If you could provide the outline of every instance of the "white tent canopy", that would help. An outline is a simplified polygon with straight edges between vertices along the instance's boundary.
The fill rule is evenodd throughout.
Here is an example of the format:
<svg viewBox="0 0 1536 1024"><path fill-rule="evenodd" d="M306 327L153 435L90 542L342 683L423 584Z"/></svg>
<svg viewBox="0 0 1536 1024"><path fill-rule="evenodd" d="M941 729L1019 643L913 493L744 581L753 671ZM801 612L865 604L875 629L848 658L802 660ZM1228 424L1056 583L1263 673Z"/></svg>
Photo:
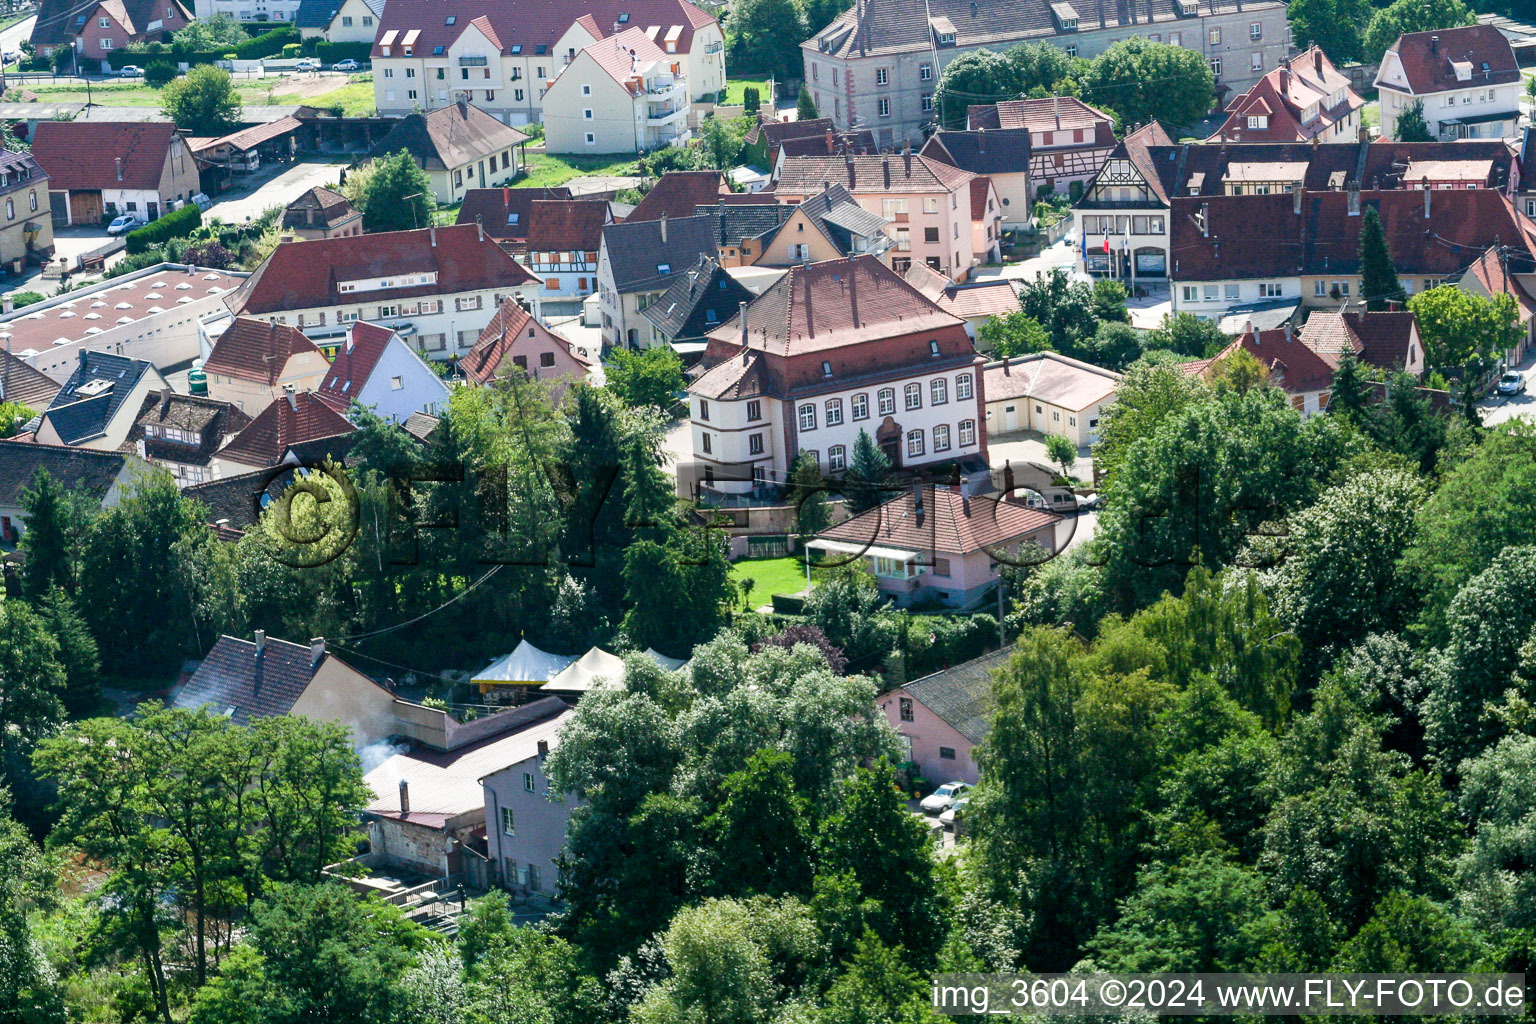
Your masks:
<svg viewBox="0 0 1536 1024"><path fill-rule="evenodd" d="M600 688L621 688L625 683L626 671L623 659L594 646L578 660L571 664L544 685L545 690L568 692L585 692Z"/></svg>
<svg viewBox="0 0 1536 1024"><path fill-rule="evenodd" d="M523 639L512 653L494 662L473 677L472 682L483 686L516 684L541 685L556 677L576 661L574 656L551 654L540 649Z"/></svg>
<svg viewBox="0 0 1536 1024"><path fill-rule="evenodd" d="M647 648L644 653L663 668L669 671L675 671L688 664L688 659L671 658L652 648Z"/></svg>

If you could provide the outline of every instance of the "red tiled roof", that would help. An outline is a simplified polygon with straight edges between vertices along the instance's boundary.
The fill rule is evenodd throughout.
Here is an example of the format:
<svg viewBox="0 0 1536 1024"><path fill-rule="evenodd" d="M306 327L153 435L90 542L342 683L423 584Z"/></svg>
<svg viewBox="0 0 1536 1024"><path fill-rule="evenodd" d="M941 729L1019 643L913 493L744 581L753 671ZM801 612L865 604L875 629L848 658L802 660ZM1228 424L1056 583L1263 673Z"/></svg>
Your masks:
<svg viewBox="0 0 1536 1024"><path fill-rule="evenodd" d="M229 299L229 307L238 314L257 314L328 306L365 304L381 298L404 299L526 284L535 278L504 252L489 234L481 235L472 223L434 228L329 238L281 244ZM415 271L437 273L436 283L363 292L338 292L339 282L374 279Z"/></svg>
<svg viewBox="0 0 1536 1024"><path fill-rule="evenodd" d="M390 328L362 321L355 321L349 327L347 339L338 349L331 367L322 381L318 393L331 407L340 411L346 409L363 387L395 334Z"/></svg>
<svg viewBox="0 0 1536 1024"><path fill-rule="evenodd" d="M961 324L961 319L943 311L872 255L791 267L779 280L760 294L746 309L747 347L782 356L798 355L894 335L926 332ZM741 316L736 314L709 337L739 344Z"/></svg>
<svg viewBox="0 0 1536 1024"><path fill-rule="evenodd" d="M671 171L663 174L630 215L625 218L626 223L658 220L665 213L669 219L693 217L697 206L714 206L722 195L730 194L731 190L723 174L717 171L705 170L701 171Z"/></svg>
<svg viewBox="0 0 1536 1024"><path fill-rule="evenodd" d="M562 186L546 188L480 188L467 190L457 218L457 224L474 224L478 219L487 233L500 240L518 240L526 238L530 222L533 202L541 200L568 200L573 198L569 188Z"/></svg>
<svg viewBox="0 0 1536 1024"><path fill-rule="evenodd" d="M1247 331L1232 342L1210 365L1208 371L1239 349L1245 350L1255 357L1266 372L1271 383L1291 394L1323 390L1331 386L1334 368L1305 344L1282 329L1259 332Z"/></svg>
<svg viewBox="0 0 1536 1024"><path fill-rule="evenodd" d="M1455 89L1519 82L1521 77L1517 61L1508 39L1493 25L1476 25L1404 34L1388 49L1388 53L1396 53L1412 92L1417 95ZM1458 79L1455 61L1471 65L1471 79ZM1490 66L1486 74L1482 67L1485 62Z"/></svg>
<svg viewBox="0 0 1536 1024"><path fill-rule="evenodd" d="M1304 191L1300 193L1253 196L1174 196L1171 202L1170 235L1174 281L1224 280L1295 274L1358 274L1360 216L1349 215L1347 191ZM1393 261L1399 273L1425 277L1447 277L1460 274L1495 242L1533 252L1532 230L1505 195L1489 189L1462 190L1388 190L1359 192L1360 209L1377 208ZM1195 222L1203 207L1208 216L1208 235Z"/></svg>
<svg viewBox="0 0 1536 1024"><path fill-rule="evenodd" d="M876 154L879 148L872 131L868 129L855 129L836 133L829 142L825 134L786 139L776 145L776 151L786 157L817 156L835 153L851 152L857 154Z"/></svg>
<svg viewBox="0 0 1536 1024"><path fill-rule="evenodd" d="M312 391L277 398L218 453L218 457L245 465L267 467L275 465L287 448L295 444L353 432L354 426Z"/></svg>
<svg viewBox="0 0 1536 1024"><path fill-rule="evenodd" d="M1514 276L1507 272L1496 249L1490 248L1467 270L1490 295L1509 293L1519 307L1521 320L1529 320L1536 316L1536 300Z"/></svg>
<svg viewBox="0 0 1536 1024"><path fill-rule="evenodd" d="M890 155L813 156L785 158L774 188L777 193L788 195L813 195L822 192L828 184L842 184L852 193L950 193L967 186L974 174L919 154L894 154Z"/></svg>
<svg viewBox="0 0 1536 1024"><path fill-rule="evenodd" d="M589 365L584 358L572 350L566 340L548 330L514 300L508 299L499 307L470 350L457 364L467 380L483 385L494 378L518 341L532 332L534 338L555 349L566 351L575 365L584 369Z"/></svg>
<svg viewBox="0 0 1536 1024"><path fill-rule="evenodd" d="M986 105L973 105L966 109L970 129L1025 128L1031 131L1082 130L1096 129L1102 125L1112 128L1113 123L1109 115L1071 96L1008 100Z"/></svg>
<svg viewBox="0 0 1536 1024"><path fill-rule="evenodd" d="M175 125L165 122L77 121L68 122L45 120L37 123L32 139L32 154L50 178L49 186L51 190L158 189L171 145L180 144ZM121 159L121 178L117 171Z"/></svg>
<svg viewBox="0 0 1536 1024"><path fill-rule="evenodd" d="M820 118L792 121L779 121L775 119L764 119L761 112L757 121L748 131L744 139L745 144L754 145L762 138L766 138L771 148L789 139L824 136L829 131L835 131L834 122L829 118Z"/></svg>
<svg viewBox="0 0 1536 1024"><path fill-rule="evenodd" d="M580 20L590 33L606 34L623 18L625 24L643 29L658 26L663 37L672 26L681 27L677 50L683 54L691 48L693 31L715 20L687 0L588 0L580 5L551 3L546 0L493 0L479 3L466 0L391 0L384 8L372 53L375 58L381 55L379 41L394 32L395 38L394 55L401 55L400 40L413 30L419 33L412 44L416 57L431 53L436 46L449 47L472 23L488 33L503 55L519 47L519 55L538 56L541 45L553 59L553 47L573 24Z"/></svg>
<svg viewBox="0 0 1536 1024"><path fill-rule="evenodd" d="M643 29L631 27L611 36L597 40L583 48L612 79L628 88L637 77L637 72L659 62L667 60L668 56Z"/></svg>
<svg viewBox="0 0 1536 1024"><path fill-rule="evenodd" d="M1283 142L1304 141L1320 135L1364 106L1364 101L1351 87L1348 77L1339 72L1319 47L1314 46L1264 76L1245 93L1234 98L1225 108L1231 115L1218 134L1225 140L1255 142ZM1246 121L1249 116L1267 117L1265 128L1249 128ZM1343 89L1343 98L1335 107L1326 107L1328 97ZM1315 105L1318 113L1311 121L1304 120L1305 111Z"/></svg>
<svg viewBox="0 0 1536 1024"><path fill-rule="evenodd" d="M602 228L609 218L609 203L601 200L534 201L531 211L526 244L528 252L578 251L597 252L601 244Z"/></svg>
<svg viewBox="0 0 1536 1024"><path fill-rule="evenodd" d="M1014 541L1052 527L1061 517L1023 504L978 496L967 499L950 486L928 485L921 487L921 508L915 490L906 492L888 502L819 533L820 538L916 551L933 551L946 554L967 554Z"/></svg>
<svg viewBox="0 0 1536 1024"><path fill-rule="evenodd" d="M1300 340L1316 353L1332 368L1336 369L1345 351L1352 353L1365 363L1391 370L1404 370L1416 327L1415 315L1406 311L1349 312L1317 311L1310 316L1300 333Z"/></svg>
<svg viewBox="0 0 1536 1024"><path fill-rule="evenodd" d="M970 182L971 217L973 221L981 221L987 216L987 202L991 189L991 178L986 176L978 176Z"/></svg>
<svg viewBox="0 0 1536 1024"><path fill-rule="evenodd" d="M295 355L306 352L319 353L319 349L297 328L247 316L238 316L216 341L204 365L205 371L257 382L270 386L275 385L282 376L290 359Z"/></svg>

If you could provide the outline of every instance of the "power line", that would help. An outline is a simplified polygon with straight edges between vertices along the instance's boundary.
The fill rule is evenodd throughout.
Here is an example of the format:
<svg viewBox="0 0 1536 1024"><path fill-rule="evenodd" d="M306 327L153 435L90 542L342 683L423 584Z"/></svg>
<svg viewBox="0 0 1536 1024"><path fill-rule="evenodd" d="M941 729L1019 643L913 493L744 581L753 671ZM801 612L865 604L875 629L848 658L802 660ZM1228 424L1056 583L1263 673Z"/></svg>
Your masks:
<svg viewBox="0 0 1536 1024"><path fill-rule="evenodd" d="M505 564L498 563L458 594L432 609L403 622L346 638L346 642L350 643L399 630L424 620L454 604L468 595L498 572Z"/></svg>

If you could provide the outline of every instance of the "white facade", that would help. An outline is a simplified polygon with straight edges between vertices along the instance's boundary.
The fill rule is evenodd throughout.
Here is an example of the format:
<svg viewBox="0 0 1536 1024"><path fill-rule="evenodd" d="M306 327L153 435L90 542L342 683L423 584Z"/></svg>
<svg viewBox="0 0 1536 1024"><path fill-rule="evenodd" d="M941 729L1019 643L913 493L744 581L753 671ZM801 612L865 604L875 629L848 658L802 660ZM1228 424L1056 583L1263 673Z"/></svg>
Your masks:
<svg viewBox="0 0 1536 1024"><path fill-rule="evenodd" d="M1446 141L1458 139L1498 139L1515 136L1520 114L1521 85L1517 83L1482 85L1471 65L1466 65L1464 85L1459 82L1457 88L1419 94L1413 92L1397 53L1389 50L1384 56L1375 83L1379 91L1382 137L1395 140L1398 117L1416 102L1422 102L1424 119L1432 138Z"/></svg>
<svg viewBox="0 0 1536 1024"><path fill-rule="evenodd" d="M423 52L395 41L385 48L381 39L373 59L375 100L379 115L400 116L417 109L432 110L452 102L459 92L467 93L469 100L510 126L545 122L544 95L555 79L595 37L574 20L555 44L542 53L517 43L505 54L477 28L470 24L442 54ZM694 28L689 49L670 49L663 38L656 43L681 63L681 76L689 82L691 100L707 101L725 87L724 38L717 22ZM579 6L570 8L573 18L581 13ZM471 70L468 80L461 72Z"/></svg>
<svg viewBox="0 0 1536 1024"><path fill-rule="evenodd" d="M373 408L378 415L394 422L403 422L415 411L440 416L446 407L449 397L448 385L397 334L390 339L368 377L355 391L354 405Z"/></svg>
<svg viewBox="0 0 1536 1024"><path fill-rule="evenodd" d="M695 460L705 469L703 482L729 494L750 492L754 481L733 478L747 475L734 467L751 466L754 480L781 482L787 478L790 464L801 451L814 451L824 474L840 475L849 465L861 429L878 441L899 426L898 458L891 461L903 467L950 461L982 452L985 424L977 405L981 367L968 366L931 373L917 373L854 388L843 388L787 400L767 396L727 401L690 396L691 435ZM732 480L710 473L711 462L731 465Z"/></svg>
<svg viewBox="0 0 1536 1024"><path fill-rule="evenodd" d="M548 300L584 299L598 290L598 252L567 251L563 252L531 252L518 261L539 279L539 294L541 299Z"/></svg>
<svg viewBox="0 0 1536 1024"><path fill-rule="evenodd" d="M195 14L199 21L222 13L240 22L270 22L277 23L272 27L292 22L296 17L301 0L195 0Z"/></svg>
<svg viewBox="0 0 1536 1024"><path fill-rule="evenodd" d="M662 62L636 67L634 73L641 81L641 90L637 95L600 65L589 50L582 50L550 85L544 98L544 120L547 152L554 153L583 154L638 153L685 142L690 136L691 105L688 80L681 73L681 62Z"/></svg>
<svg viewBox="0 0 1536 1024"><path fill-rule="evenodd" d="M1205 319L1219 319L1231 306L1279 300L1297 301L1302 298L1302 279L1298 276L1271 276L1261 280L1247 279L1189 282L1180 280L1176 270L1171 281L1172 311L1190 313Z"/></svg>

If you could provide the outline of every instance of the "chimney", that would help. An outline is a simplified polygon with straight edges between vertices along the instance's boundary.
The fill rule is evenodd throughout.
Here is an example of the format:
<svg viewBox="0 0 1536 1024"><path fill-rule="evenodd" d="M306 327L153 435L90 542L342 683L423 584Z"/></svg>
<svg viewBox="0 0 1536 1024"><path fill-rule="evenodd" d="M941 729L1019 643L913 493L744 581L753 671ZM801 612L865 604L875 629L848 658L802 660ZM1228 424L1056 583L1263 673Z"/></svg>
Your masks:
<svg viewBox="0 0 1536 1024"><path fill-rule="evenodd" d="M667 243L668 238L667 223L667 216L664 211L659 218L659 229L660 239L663 244Z"/></svg>
<svg viewBox="0 0 1536 1024"><path fill-rule="evenodd" d="M855 162L851 153L847 157L846 161L848 181L848 187L851 192L856 186L856 175Z"/></svg>
<svg viewBox="0 0 1536 1024"><path fill-rule="evenodd" d="M1293 330L1291 322L1288 319L1283 326L1285 336L1285 340L1288 344L1293 341Z"/></svg>
<svg viewBox="0 0 1536 1024"><path fill-rule="evenodd" d="M1323 52L1319 47L1313 46L1314 65L1316 74L1320 77L1324 74L1323 69Z"/></svg>
<svg viewBox="0 0 1536 1024"><path fill-rule="evenodd" d="M804 299L806 328L808 337L814 338L815 324L813 305L812 285L809 274L802 273L801 277L805 282Z"/></svg>
<svg viewBox="0 0 1536 1024"><path fill-rule="evenodd" d="M314 637L310 643L310 650L311 656L310 667L312 672L318 668L326 653L326 642L324 637Z"/></svg>
<svg viewBox="0 0 1536 1024"><path fill-rule="evenodd" d="M511 187L503 187L503 198L504 206L510 205L510 197Z"/></svg>
<svg viewBox="0 0 1536 1024"><path fill-rule="evenodd" d="M400 811L401 817L408 816L410 812L409 791L408 781L402 778L398 784Z"/></svg>
<svg viewBox="0 0 1536 1024"><path fill-rule="evenodd" d="M889 156L888 154L883 157L882 161L884 184L885 190L890 191L892 182Z"/></svg>
<svg viewBox="0 0 1536 1024"><path fill-rule="evenodd" d="M957 494L963 494L963 486L961 474L958 465L955 465L952 470L951 476L949 481L950 489Z"/></svg>
<svg viewBox="0 0 1536 1024"><path fill-rule="evenodd" d="M1254 346L1258 347L1260 343L1260 333L1256 326L1254 326L1250 320L1246 325L1249 333L1251 333Z"/></svg>
<svg viewBox="0 0 1536 1024"><path fill-rule="evenodd" d="M1302 211L1302 201L1303 189L1298 187L1294 189L1292 193L1293 197L1293 214L1299 216Z"/></svg>
<svg viewBox="0 0 1536 1024"><path fill-rule="evenodd" d="M825 135L825 140L828 154L833 154L835 151L835 133L829 128Z"/></svg>
<svg viewBox="0 0 1536 1024"><path fill-rule="evenodd" d="M748 344L748 330L746 318L746 313L747 301L740 301L738 311L741 335L741 344L744 350Z"/></svg>
<svg viewBox="0 0 1536 1024"><path fill-rule="evenodd" d="M1209 203L1202 203L1200 216L1202 237L1209 237Z"/></svg>
<svg viewBox="0 0 1536 1024"><path fill-rule="evenodd" d="M1426 186L1423 190L1424 196L1424 218L1429 220L1431 216L1432 196L1432 189Z"/></svg>
<svg viewBox="0 0 1536 1024"><path fill-rule="evenodd" d="M1437 34L1431 37L1430 46L1432 56L1437 56L1438 54L1439 39Z"/></svg>
<svg viewBox="0 0 1536 1024"><path fill-rule="evenodd" d="M172 397L174 392L168 387L160 391L160 416L165 416L168 411Z"/></svg>
<svg viewBox="0 0 1536 1024"><path fill-rule="evenodd" d="M1288 94L1291 86L1291 72L1288 66L1281 68L1280 75L1280 91L1285 94Z"/></svg>
<svg viewBox="0 0 1536 1024"><path fill-rule="evenodd" d="M255 655L259 658L264 654L266 639L265 631L261 629L254 630Z"/></svg>
<svg viewBox="0 0 1536 1024"><path fill-rule="evenodd" d="M437 243L436 236L435 224L429 226L429 231L430 245L435 248Z"/></svg>
<svg viewBox="0 0 1536 1024"><path fill-rule="evenodd" d="M354 337L355 327L355 322L348 325L348 329L345 344L345 353L349 355L353 352L355 345Z"/></svg>
<svg viewBox="0 0 1536 1024"><path fill-rule="evenodd" d="M297 408L295 387L291 384L284 384L284 394L291 410L296 412Z"/></svg>
<svg viewBox="0 0 1536 1024"><path fill-rule="evenodd" d="M850 254L848 258L849 290L850 309L854 328L858 328L860 324L857 290L857 266L855 256Z"/></svg>
<svg viewBox="0 0 1536 1024"><path fill-rule="evenodd" d="M7 315L14 312L14 292L6 292L0 299L0 311Z"/></svg>
<svg viewBox="0 0 1536 1024"><path fill-rule="evenodd" d="M1052 95L1053 106L1052 111L1054 116L1056 129L1060 129L1061 125L1059 106L1060 97L1056 95Z"/></svg>
<svg viewBox="0 0 1536 1024"><path fill-rule="evenodd" d="M978 153L985 154L985 128L983 127L978 129L977 136Z"/></svg>
<svg viewBox="0 0 1536 1024"><path fill-rule="evenodd" d="M1347 198L1348 216L1360 216L1360 191L1357 183L1351 181Z"/></svg>
<svg viewBox="0 0 1536 1024"><path fill-rule="evenodd" d="M483 228L483 223L479 217L476 218L477 236L477 241L483 243L485 239Z"/></svg>
<svg viewBox="0 0 1536 1024"><path fill-rule="evenodd" d="M905 175L910 179L912 171L912 153L909 141L904 148L904 155Z"/></svg>
<svg viewBox="0 0 1536 1024"><path fill-rule="evenodd" d="M123 179L123 165L122 156L115 157L116 173L116 178L120 183Z"/></svg>
<svg viewBox="0 0 1536 1024"><path fill-rule="evenodd" d="M541 760L547 756L549 752L549 744L547 739L539 739L536 744L537 754Z"/></svg>
<svg viewBox="0 0 1536 1024"><path fill-rule="evenodd" d="M457 104L459 111L461 117L467 117L468 103L467 95L460 94L457 100Z"/></svg>

